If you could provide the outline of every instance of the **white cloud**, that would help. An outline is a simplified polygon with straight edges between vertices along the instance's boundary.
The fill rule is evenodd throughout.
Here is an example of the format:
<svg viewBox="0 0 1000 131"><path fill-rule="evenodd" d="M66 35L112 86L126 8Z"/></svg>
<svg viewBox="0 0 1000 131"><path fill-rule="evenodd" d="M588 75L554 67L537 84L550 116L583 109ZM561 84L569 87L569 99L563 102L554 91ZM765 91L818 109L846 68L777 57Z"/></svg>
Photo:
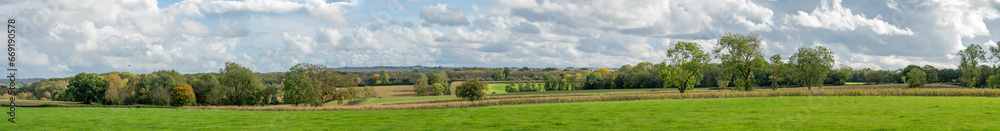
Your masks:
<svg viewBox="0 0 1000 131"><path fill-rule="evenodd" d="M445 25L465 25L469 23L465 16L464 12L460 10L455 6L450 6L446 4L439 4L437 5L433 5L425 6L420 8L420 18L424 19L426 22L431 23Z"/></svg>
<svg viewBox="0 0 1000 131"><path fill-rule="evenodd" d="M822 6L813 10L812 13L808 13L800 11L795 16L790 16L787 20L803 26L817 28L823 28L838 31L852 31L859 27L868 28L872 31L880 35L913 35L914 33L908 28L903 29L881 20L881 14L872 19L869 19L863 14L854 15L850 9L841 6L841 0L834 0L831 2L827 0L824 0Z"/></svg>
<svg viewBox="0 0 1000 131"><path fill-rule="evenodd" d="M645 0L624 2L603 0L584 0L582 1L546 1L542 2L528 1L504 1L496 3L490 12L496 15L509 15L523 17L533 21L549 21L573 27L607 29L645 36L659 36L697 33L706 29L718 28L722 29L729 28L738 28L751 31L769 31L773 25L772 17L773 11L749 1L741 0L695 1L671 1Z"/></svg>

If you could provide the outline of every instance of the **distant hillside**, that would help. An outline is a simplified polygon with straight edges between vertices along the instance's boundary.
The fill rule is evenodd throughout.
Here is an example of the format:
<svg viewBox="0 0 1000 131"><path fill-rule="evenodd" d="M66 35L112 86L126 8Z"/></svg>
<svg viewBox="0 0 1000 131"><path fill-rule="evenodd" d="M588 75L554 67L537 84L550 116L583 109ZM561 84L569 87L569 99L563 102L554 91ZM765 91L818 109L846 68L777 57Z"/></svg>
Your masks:
<svg viewBox="0 0 1000 131"><path fill-rule="evenodd" d="M16 79L15 82L16 85L21 86L27 85L33 83L38 82L42 80L49 79L47 78L27 78L25 79ZM5 79L0 79L0 83L4 84L2 85L7 85L10 83L9 79L3 78Z"/></svg>

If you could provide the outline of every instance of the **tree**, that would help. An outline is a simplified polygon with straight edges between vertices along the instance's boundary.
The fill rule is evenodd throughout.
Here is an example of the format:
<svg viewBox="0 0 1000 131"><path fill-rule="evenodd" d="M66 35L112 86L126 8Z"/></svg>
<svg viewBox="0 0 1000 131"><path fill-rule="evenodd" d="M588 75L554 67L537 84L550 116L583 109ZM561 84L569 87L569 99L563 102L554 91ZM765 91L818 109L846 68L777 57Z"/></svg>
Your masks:
<svg viewBox="0 0 1000 131"><path fill-rule="evenodd" d="M979 82L979 77L976 77L981 73L977 67L981 61L985 60L984 56L984 52L981 47L975 44L972 44L965 49L958 52L958 55L961 56L959 69L960 68L962 76L959 79L964 86L972 87L976 87L978 80Z"/></svg>
<svg viewBox="0 0 1000 131"><path fill-rule="evenodd" d="M73 77L70 81L67 92L71 95L74 101L79 101L85 104L89 104L92 102L99 102L103 98L105 93L108 88L108 82L94 74L79 73Z"/></svg>
<svg viewBox="0 0 1000 131"><path fill-rule="evenodd" d="M667 88L670 86L674 86L678 87L680 93L684 93L687 89L691 89L695 86L698 85L703 77L701 70L705 64L710 60L710 55L702 51L702 50L696 43L690 42L678 42L673 44L671 48L667 51L667 55L672 61L673 65L660 71L660 78L664 81L663 88Z"/></svg>
<svg viewBox="0 0 1000 131"><path fill-rule="evenodd" d="M881 73L877 71L873 71L869 69L865 72L868 77L868 83L871 84L877 84L881 83L884 79L884 74Z"/></svg>
<svg viewBox="0 0 1000 131"><path fill-rule="evenodd" d="M481 100L483 99L486 93L485 91L486 87L485 83L481 82L477 79L475 79L468 81L464 82L456 88L456 97L462 98L465 99L472 101L476 101Z"/></svg>
<svg viewBox="0 0 1000 131"><path fill-rule="evenodd" d="M929 65L926 65L921 68L924 69L927 75L926 77L927 79L927 83L933 83L939 81L939 74L938 76L939 69L938 69L933 66Z"/></svg>
<svg viewBox="0 0 1000 131"><path fill-rule="evenodd" d="M790 62L793 66L798 72L797 76L801 78L801 82L804 82L810 91L812 86L816 86L818 84L821 89L822 87L822 83L827 74L826 74L831 68L834 62L833 57L833 53L828 49L822 46L817 46L814 48L807 48L803 47L798 49L798 52L789 58Z"/></svg>
<svg viewBox="0 0 1000 131"><path fill-rule="evenodd" d="M261 104L263 98L258 94L261 90L262 85L259 78L249 69L238 64L231 62L226 62L224 69L220 69L220 84L233 90L226 96L227 100L226 104L231 105L252 105Z"/></svg>
<svg viewBox="0 0 1000 131"><path fill-rule="evenodd" d="M926 83L926 75L923 70L921 70L917 68L912 68L907 74L907 82L909 85L908 87L912 88L917 87L924 87L924 86Z"/></svg>
<svg viewBox="0 0 1000 131"><path fill-rule="evenodd" d="M498 81L503 79L507 76L504 75L506 74L502 72L504 71L496 70L498 71L494 71L494 72L491 76L494 81Z"/></svg>
<svg viewBox="0 0 1000 131"><path fill-rule="evenodd" d="M428 95L428 93L431 93L433 89L429 89L433 87L431 87L428 85L427 80L428 80L424 73L415 73L411 79L413 80L414 84L413 88L414 88L415 93L419 96Z"/></svg>
<svg viewBox="0 0 1000 131"><path fill-rule="evenodd" d="M222 88L222 85L219 83L217 78L213 75L208 73L204 73L197 76L195 80L191 82L190 86L193 88L195 95L197 103L201 103L207 105L220 105L222 101L223 97L226 93L226 88Z"/></svg>
<svg viewBox="0 0 1000 131"><path fill-rule="evenodd" d="M448 90L448 86L444 85L446 84L439 83L435 83L432 85L433 91L436 95L446 95L446 93Z"/></svg>
<svg viewBox="0 0 1000 131"><path fill-rule="evenodd" d="M736 72L736 77L733 82L735 85L737 90L748 91L753 90L756 85L755 72L761 70L766 63L763 57L762 43L760 38L755 32L747 35L732 33L727 33L726 35L722 36L718 42L716 47L713 51L717 58L721 60L724 67Z"/></svg>
<svg viewBox="0 0 1000 131"><path fill-rule="evenodd" d="M171 90L171 99L172 97L171 105L177 107L188 105L195 105L196 98L194 93L192 87L187 84L181 83L177 83L175 87Z"/></svg>
<svg viewBox="0 0 1000 131"><path fill-rule="evenodd" d="M125 103L125 98L131 96L131 90L127 86L125 80L121 79L119 75L114 73L112 73L104 77L109 82L109 86L106 92L105 92L103 104L108 104L121 105ZM43 97L51 98L50 94ZM44 92L47 94L48 92Z"/></svg>
<svg viewBox="0 0 1000 131"><path fill-rule="evenodd" d="M609 69L605 68L599 68L597 72L603 74L610 74L611 72Z"/></svg>
<svg viewBox="0 0 1000 131"><path fill-rule="evenodd" d="M298 64L290 68L289 72L285 74L284 79L283 77L282 82L284 93L284 97L283 99L285 103L295 104L293 105L297 106L300 104L306 104L314 106L321 106L324 102L321 95L322 91L313 86L311 78L309 78L307 70L304 64Z"/></svg>
<svg viewBox="0 0 1000 131"><path fill-rule="evenodd" d="M390 83L390 76L387 71L383 69L383 70L380 71L379 76L379 81L382 83Z"/></svg>
<svg viewBox="0 0 1000 131"><path fill-rule="evenodd" d="M781 61L781 57L780 54L776 54L770 57L771 63L771 72L770 78L772 82L772 90L776 90L779 86L778 81L781 79L785 69L785 65L783 61Z"/></svg>
<svg viewBox="0 0 1000 131"><path fill-rule="evenodd" d="M732 74L725 71L721 71L716 73L717 77L716 78L717 82L716 82L719 88L718 92L719 91L726 89L732 80Z"/></svg>
<svg viewBox="0 0 1000 131"><path fill-rule="evenodd" d="M925 71L926 74L926 71L919 66L915 65L909 65L907 66L900 71L901 75L906 75L908 80L908 77L909 79L908 74L909 72L913 70L911 69L917 69L923 71Z"/></svg>

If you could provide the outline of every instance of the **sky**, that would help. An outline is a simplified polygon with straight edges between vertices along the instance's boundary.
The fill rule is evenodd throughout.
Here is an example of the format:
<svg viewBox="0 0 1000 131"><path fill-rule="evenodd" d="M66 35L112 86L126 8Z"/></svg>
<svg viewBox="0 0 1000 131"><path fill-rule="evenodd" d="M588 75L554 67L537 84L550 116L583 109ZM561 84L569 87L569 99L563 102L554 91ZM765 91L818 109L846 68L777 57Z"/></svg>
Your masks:
<svg viewBox="0 0 1000 131"><path fill-rule="evenodd" d="M0 18L15 19L18 78L68 77L81 72L96 73L115 71L146 73L158 70L176 70L181 73L218 72L226 62L236 62L257 72L284 72L297 63L323 64L330 67L359 66L392 66L513 67L615 67L642 62L663 62L668 45L679 41L696 42L706 51L714 47L719 36L729 33L757 33L762 39L766 57L779 53L786 59L802 47L826 46L835 53L836 64L858 69L865 68L893 70L910 65L930 65L940 68L957 68L959 59L955 52L973 44L994 48L1000 37L1000 32L991 31L1000 28L1000 0L726 0L459 0L445 1L423 0L249 0L227 1L205 0L0 0Z"/></svg>

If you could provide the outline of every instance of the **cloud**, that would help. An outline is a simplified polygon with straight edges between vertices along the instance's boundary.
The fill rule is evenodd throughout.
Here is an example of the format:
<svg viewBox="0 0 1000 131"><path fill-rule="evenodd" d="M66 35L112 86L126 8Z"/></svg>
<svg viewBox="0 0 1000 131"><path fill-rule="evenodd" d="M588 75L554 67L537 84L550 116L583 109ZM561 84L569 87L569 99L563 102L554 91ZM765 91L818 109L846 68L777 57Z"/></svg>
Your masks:
<svg viewBox="0 0 1000 131"><path fill-rule="evenodd" d="M508 15L522 17L532 21L546 21L578 28L595 28L604 29L643 36L661 36L697 33L702 30L715 28L726 29L730 28L753 31L770 31L773 24L772 18L773 13L768 9L752 2L739 0L699 1L659 1L655 0L622 2L618 1L594 0L584 0L580 1L546 1L542 2L528 1L508 1L498 2L490 12L496 15Z"/></svg>
<svg viewBox="0 0 1000 131"><path fill-rule="evenodd" d="M676 41L698 42L705 50L711 49L720 35L727 33L758 33L764 41L767 55L779 54L790 56L797 48L821 45L830 48L837 56L837 63L857 68L896 69L911 64L951 68L958 64L955 52L967 45L997 41L991 29L1000 28L996 0L953 1L943 0L913 1L760 1L742 0L665 1L655 0L616 1L612 0L502 0L491 3L387 1L264 0L230 1L204 0L186 0L161 8L152 0L117 1L113 0L90 1L33 1L11 2L0 5L0 16L18 19L19 49L25 72L39 72L24 77L65 77L81 72L129 71L136 73L148 73L156 70L173 69L185 73L217 71L226 62L236 62L260 72L284 71L296 63L305 62L335 66L415 65L442 66L617 67L644 61L653 62L664 61L664 49ZM401 5L421 8L408 10Z"/></svg>
<svg viewBox="0 0 1000 131"><path fill-rule="evenodd" d="M831 2L827 0L824 0L821 7L814 9L811 14L806 12L800 11L795 15L789 17L788 21L807 27L819 28L823 28L838 31L843 31L848 30L852 31L859 27L868 28L872 31L880 35L913 35L914 33L908 28L902 29L895 25L893 25L881 20L882 16L879 15L872 19L868 19L864 14L854 15L851 10L841 6L841 0L834 0Z"/></svg>
<svg viewBox="0 0 1000 131"><path fill-rule="evenodd" d="M420 18L424 19L426 22L435 24L446 25L465 25L469 23L465 16L464 12L460 10L455 6L450 6L446 4L439 4L437 5L433 5L425 6L420 8Z"/></svg>

